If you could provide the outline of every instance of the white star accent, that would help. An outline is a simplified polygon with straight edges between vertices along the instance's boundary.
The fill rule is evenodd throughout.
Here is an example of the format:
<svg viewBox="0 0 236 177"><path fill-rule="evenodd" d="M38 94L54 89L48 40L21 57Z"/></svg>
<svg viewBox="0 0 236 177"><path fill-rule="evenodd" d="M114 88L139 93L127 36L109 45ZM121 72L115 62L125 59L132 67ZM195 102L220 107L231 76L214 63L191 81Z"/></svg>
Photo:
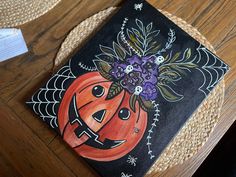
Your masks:
<svg viewBox="0 0 236 177"><path fill-rule="evenodd" d="M127 161L128 163L134 166L136 166L137 158L133 157L130 155L129 154Z"/></svg>

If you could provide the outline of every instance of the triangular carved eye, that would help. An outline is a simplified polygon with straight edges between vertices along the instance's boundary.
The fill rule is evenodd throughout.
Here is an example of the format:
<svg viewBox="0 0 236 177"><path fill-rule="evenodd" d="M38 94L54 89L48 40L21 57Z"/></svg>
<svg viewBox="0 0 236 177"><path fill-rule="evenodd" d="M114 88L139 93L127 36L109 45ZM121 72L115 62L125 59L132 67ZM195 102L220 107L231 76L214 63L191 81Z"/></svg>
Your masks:
<svg viewBox="0 0 236 177"><path fill-rule="evenodd" d="M106 112L106 110L104 109L99 111L98 111L91 116L98 122L101 123L103 120L105 116Z"/></svg>

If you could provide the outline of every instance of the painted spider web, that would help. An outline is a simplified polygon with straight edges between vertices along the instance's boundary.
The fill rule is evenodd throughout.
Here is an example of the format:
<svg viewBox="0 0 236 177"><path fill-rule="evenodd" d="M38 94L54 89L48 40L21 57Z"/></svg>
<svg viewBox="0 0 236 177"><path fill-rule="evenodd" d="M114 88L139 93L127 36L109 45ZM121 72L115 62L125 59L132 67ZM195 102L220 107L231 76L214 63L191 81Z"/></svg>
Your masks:
<svg viewBox="0 0 236 177"><path fill-rule="evenodd" d="M60 102L65 92L68 85L68 82L75 79L75 77L71 71L70 66L70 61L69 64L63 67L48 81L44 87L40 89L37 93L32 96L31 100L27 102L32 108L37 115L44 121L50 125L54 129L58 128L57 115L57 111L59 107Z"/></svg>
<svg viewBox="0 0 236 177"><path fill-rule="evenodd" d="M207 96L210 92L223 77L225 73L229 70L229 66L227 65L217 57L217 56L207 49L200 44L197 50L199 54L199 56L196 62L199 63L203 63L201 67L197 68L201 73L203 77L203 82L199 89L202 92Z"/></svg>

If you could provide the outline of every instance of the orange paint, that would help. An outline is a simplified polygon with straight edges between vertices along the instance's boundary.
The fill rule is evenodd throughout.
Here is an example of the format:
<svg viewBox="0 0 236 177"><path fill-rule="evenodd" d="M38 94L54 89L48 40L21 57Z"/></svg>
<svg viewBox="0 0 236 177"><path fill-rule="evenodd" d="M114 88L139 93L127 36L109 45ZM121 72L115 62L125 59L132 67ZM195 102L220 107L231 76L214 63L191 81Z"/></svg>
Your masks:
<svg viewBox="0 0 236 177"><path fill-rule="evenodd" d="M141 109L138 102L136 102L136 112L134 112L130 109L129 104L130 94L124 90L113 98L108 100L106 99L111 82L105 79L97 72L90 72L79 77L73 82L66 92L60 105L58 115L59 123L59 127L64 139L70 146L74 148L77 153L86 158L87 158L99 161L111 161L120 158L128 153L136 146L143 136L147 125L147 113ZM79 123L70 124L69 119L69 107L74 95L76 98L77 111L84 123L94 132L99 136L98 141L102 142L106 139L117 141L123 140L124 142L116 146L106 149L96 148L85 143L91 138L85 134L78 138L74 132L80 125ZM93 88L100 85L104 90L102 97L95 97L92 92ZM127 120L121 119L119 113L123 107L130 111L129 117ZM101 122L94 119L93 114L101 110L105 110L105 112Z"/></svg>

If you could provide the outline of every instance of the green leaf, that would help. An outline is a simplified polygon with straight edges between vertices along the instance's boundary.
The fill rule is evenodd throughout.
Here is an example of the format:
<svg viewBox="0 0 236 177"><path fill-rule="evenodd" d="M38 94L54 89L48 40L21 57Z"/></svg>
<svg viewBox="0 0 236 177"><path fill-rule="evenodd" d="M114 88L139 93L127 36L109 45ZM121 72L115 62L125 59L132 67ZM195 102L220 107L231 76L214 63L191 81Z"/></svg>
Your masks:
<svg viewBox="0 0 236 177"><path fill-rule="evenodd" d="M132 29L133 33L137 36L136 37L144 39L143 37L137 29L133 28Z"/></svg>
<svg viewBox="0 0 236 177"><path fill-rule="evenodd" d="M117 43L113 42L113 48L118 58L123 61L125 59L126 55L126 54L123 50Z"/></svg>
<svg viewBox="0 0 236 177"><path fill-rule="evenodd" d="M162 65L159 67L159 73L163 73L167 71L175 71L179 73L181 76L181 74L185 74L185 72L180 68L178 68L176 64L168 65L164 65L166 64Z"/></svg>
<svg viewBox="0 0 236 177"><path fill-rule="evenodd" d="M176 61L179 57L180 56L180 52L177 52L172 58L169 62L172 63Z"/></svg>
<svg viewBox="0 0 236 177"><path fill-rule="evenodd" d="M177 72L173 70L167 70L167 71L160 73L159 77L165 79L167 79L169 81L177 81L181 79L181 75Z"/></svg>
<svg viewBox="0 0 236 177"><path fill-rule="evenodd" d="M161 45L156 45L150 48L146 51L146 55L150 55L155 54L157 53L159 48L160 48Z"/></svg>
<svg viewBox="0 0 236 177"><path fill-rule="evenodd" d="M93 62L97 68L102 77L103 77L108 80L112 81L112 77L109 73L109 72L111 68L111 67L107 62L100 60L93 60Z"/></svg>
<svg viewBox="0 0 236 177"><path fill-rule="evenodd" d="M153 39L154 38L150 37L148 39L147 37L146 43L150 45L153 45L149 43L153 42ZM156 41L155 41L154 42L158 42Z"/></svg>
<svg viewBox="0 0 236 177"><path fill-rule="evenodd" d="M165 85L158 83L157 86L161 94L164 99L170 102L174 102L179 101L182 99L183 99L183 95L181 95L175 92L170 86L166 85Z"/></svg>
<svg viewBox="0 0 236 177"><path fill-rule="evenodd" d="M180 68L176 66L178 65L173 65L169 67L171 68L171 69L177 72L182 75L186 75L186 73L183 68Z"/></svg>
<svg viewBox="0 0 236 177"><path fill-rule="evenodd" d="M162 65L161 65L159 69L160 73L166 70L172 70L176 71L180 74L185 74L185 70L188 71L189 71L189 69L198 67L197 66L197 65L191 62L186 62L188 63L168 63L165 65L166 64Z"/></svg>
<svg viewBox="0 0 236 177"><path fill-rule="evenodd" d="M186 59L189 59L191 56L191 48L188 48L187 52Z"/></svg>
<svg viewBox="0 0 236 177"><path fill-rule="evenodd" d="M169 58L169 53L163 58L165 58L164 61L167 61Z"/></svg>
<svg viewBox="0 0 236 177"><path fill-rule="evenodd" d="M105 54L101 53L103 54L96 55L96 58L103 61L110 63L114 62L114 57L110 55Z"/></svg>
<svg viewBox="0 0 236 177"><path fill-rule="evenodd" d="M116 56L112 48L101 45L100 46L100 50L105 54L110 56L114 56L115 57Z"/></svg>
<svg viewBox="0 0 236 177"><path fill-rule="evenodd" d="M136 111L135 107L135 104L137 100L138 96L134 94L132 94L129 100L129 104L132 111L135 112Z"/></svg>
<svg viewBox="0 0 236 177"><path fill-rule="evenodd" d="M134 46L135 44L140 47L142 46L140 42L137 40L135 36L131 30L127 29L127 34L131 43L133 44L132 47L136 47Z"/></svg>
<svg viewBox="0 0 236 177"><path fill-rule="evenodd" d="M130 46L134 49L140 53L142 53L142 45L137 39L133 33L133 32L128 29L127 30L128 40L127 41Z"/></svg>
<svg viewBox="0 0 236 177"><path fill-rule="evenodd" d="M140 107L145 111L148 112L154 109L153 105L151 101L141 100L143 99L139 97L138 99Z"/></svg>
<svg viewBox="0 0 236 177"><path fill-rule="evenodd" d="M197 67L197 65L191 62L187 62L189 63L181 63L177 64L177 66L182 67L189 68L193 68Z"/></svg>
<svg viewBox="0 0 236 177"><path fill-rule="evenodd" d="M123 88L118 82L113 82L110 87L108 91L108 93L106 99L107 100L111 99L118 95L118 94L122 92Z"/></svg>

